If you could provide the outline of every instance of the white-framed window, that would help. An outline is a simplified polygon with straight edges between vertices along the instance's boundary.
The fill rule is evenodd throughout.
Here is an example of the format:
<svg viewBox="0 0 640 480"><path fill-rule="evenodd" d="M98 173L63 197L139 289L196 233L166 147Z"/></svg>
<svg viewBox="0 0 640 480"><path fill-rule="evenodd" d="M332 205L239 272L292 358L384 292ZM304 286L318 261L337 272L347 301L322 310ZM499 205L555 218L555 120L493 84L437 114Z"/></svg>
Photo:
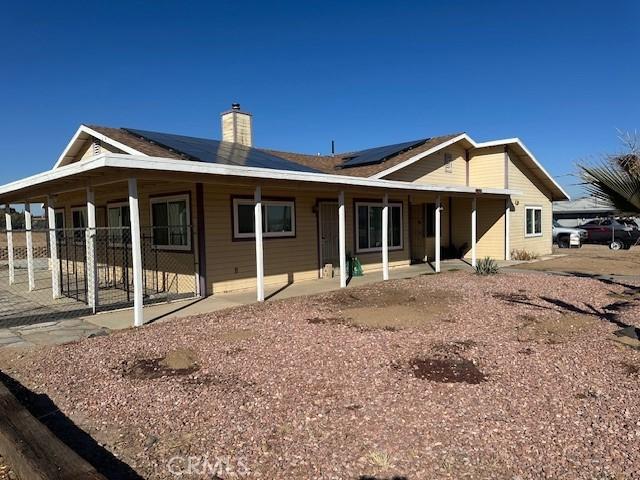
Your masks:
<svg viewBox="0 0 640 480"><path fill-rule="evenodd" d="M542 207L538 206L525 206L525 237L533 237L542 236Z"/></svg>
<svg viewBox="0 0 640 480"><path fill-rule="evenodd" d="M71 210L72 219L73 237L75 243L82 243L85 239L87 224L87 211L86 207L72 207Z"/></svg>
<svg viewBox="0 0 640 480"><path fill-rule="evenodd" d="M382 214L383 204L370 202L355 202L356 209L357 241L356 252L368 252L381 251L382 245ZM395 250L402 249L403 242L402 215L402 203L389 203L388 244L390 250Z"/></svg>
<svg viewBox="0 0 640 480"><path fill-rule="evenodd" d="M453 155L450 153L445 152L443 158L443 163L445 168L445 172L448 173L452 173L453 169Z"/></svg>
<svg viewBox="0 0 640 480"><path fill-rule="evenodd" d="M130 232L130 212L128 202L123 202L119 203L107 204L107 224L109 228L109 239L111 243L118 245L129 244L131 239Z"/></svg>
<svg viewBox="0 0 640 480"><path fill-rule="evenodd" d="M150 202L151 210L151 221L153 232L153 246L159 248L175 250L191 250L190 214L189 195L186 194L172 196L151 198Z"/></svg>
<svg viewBox="0 0 640 480"><path fill-rule="evenodd" d="M262 200L262 212L263 236L271 238L276 237L295 237L295 202L287 200ZM255 238L254 213L255 203L253 199L234 198L233 201L233 210L234 238L238 239L243 238Z"/></svg>

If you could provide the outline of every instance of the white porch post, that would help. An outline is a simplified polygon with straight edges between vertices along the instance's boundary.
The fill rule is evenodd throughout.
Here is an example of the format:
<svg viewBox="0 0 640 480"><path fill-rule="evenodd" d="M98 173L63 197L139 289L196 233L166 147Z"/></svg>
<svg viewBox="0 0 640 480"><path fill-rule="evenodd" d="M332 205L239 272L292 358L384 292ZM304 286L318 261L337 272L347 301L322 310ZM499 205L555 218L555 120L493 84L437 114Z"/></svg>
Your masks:
<svg viewBox="0 0 640 480"><path fill-rule="evenodd" d="M87 188L86 192L87 206L86 250L86 267L87 289L87 302L95 314L96 313L98 302L97 267L96 262L96 218L95 193L91 188Z"/></svg>
<svg viewBox="0 0 640 480"><path fill-rule="evenodd" d="M33 252L32 225L31 203L25 202L24 206L25 228L27 255L28 283L28 287L29 291L33 291L35 287Z"/></svg>
<svg viewBox="0 0 640 480"><path fill-rule="evenodd" d="M14 254L13 241L12 226L11 213L10 215L11 208L9 204L6 204L5 217L7 237L7 253L8 257L9 277L9 284L11 285L15 283L15 275Z"/></svg>
<svg viewBox="0 0 640 480"><path fill-rule="evenodd" d="M389 280L389 270L388 247L388 221L389 217L388 212L389 212L388 203L388 194L385 194L383 199L382 218L382 252L383 280Z"/></svg>
<svg viewBox="0 0 640 480"><path fill-rule="evenodd" d="M57 246L56 226L55 217L55 211L52 198L48 195L47 200L47 212L49 231L50 254L51 270L51 275L52 295L54 299L60 298L61 296L60 276Z"/></svg>
<svg viewBox="0 0 640 480"><path fill-rule="evenodd" d="M137 178L129 178L128 183L130 218L130 227L132 251L133 275L134 299L134 326L142 326L144 322L143 315L143 295L141 242L141 235L138 193L137 182Z"/></svg>
<svg viewBox="0 0 640 480"><path fill-rule="evenodd" d="M435 272L438 273L441 271L441 212L441 197L437 195L436 199L435 218Z"/></svg>
<svg viewBox="0 0 640 480"><path fill-rule="evenodd" d="M255 190L254 198L255 202L254 213L255 238L256 258L256 277L257 301L263 302L265 298L264 289L264 275L263 252L263 237L262 214L261 187L257 186Z"/></svg>
<svg viewBox="0 0 640 480"><path fill-rule="evenodd" d="M346 234L345 217L346 219L345 210L345 199L344 190L339 193L338 211L339 229L339 244L340 266L340 287L345 288L347 284L346 257L346 245L345 240Z"/></svg>
<svg viewBox="0 0 640 480"><path fill-rule="evenodd" d="M475 267L477 266L477 259L476 246L477 238L476 240L477 232L477 199L475 196L472 200L471 225L471 231L472 253L472 266Z"/></svg>
<svg viewBox="0 0 640 480"><path fill-rule="evenodd" d="M510 200L508 197L505 202L506 203L505 214L505 260L509 261L511 257L510 256Z"/></svg>

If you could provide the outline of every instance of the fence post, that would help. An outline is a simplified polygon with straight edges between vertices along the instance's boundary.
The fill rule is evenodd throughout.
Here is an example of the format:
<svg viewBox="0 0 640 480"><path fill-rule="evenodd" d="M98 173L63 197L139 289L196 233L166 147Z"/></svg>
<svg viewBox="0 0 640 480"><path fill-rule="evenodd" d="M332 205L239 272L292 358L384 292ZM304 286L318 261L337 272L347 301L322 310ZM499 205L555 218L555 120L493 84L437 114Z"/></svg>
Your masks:
<svg viewBox="0 0 640 480"><path fill-rule="evenodd" d="M88 187L86 192L87 204L87 218L86 241L86 267L87 289L87 303L96 314L98 303L98 287L97 276L96 253L96 221L95 192Z"/></svg>
<svg viewBox="0 0 640 480"><path fill-rule="evenodd" d="M51 273L52 295L54 299L61 298L60 273L60 267L58 259L57 240L55 213L52 199L49 195L47 198L47 212L49 231L50 255Z"/></svg>
<svg viewBox="0 0 640 480"><path fill-rule="evenodd" d="M35 288L34 266L33 253L32 222L31 205L26 201L24 205L25 229L27 255L28 283L28 290L32 292Z"/></svg>
<svg viewBox="0 0 640 480"><path fill-rule="evenodd" d="M9 284L12 285L15 283L15 277L14 254L13 242L12 225L12 221L10 211L11 210L10 205L7 205L5 212L5 216L7 239L7 250L9 273Z"/></svg>
<svg viewBox="0 0 640 480"><path fill-rule="evenodd" d="M140 224L137 179L134 177L128 179L129 203L130 215L132 254L133 271L134 301L134 326L143 326L143 320L142 264L141 247L141 231Z"/></svg>

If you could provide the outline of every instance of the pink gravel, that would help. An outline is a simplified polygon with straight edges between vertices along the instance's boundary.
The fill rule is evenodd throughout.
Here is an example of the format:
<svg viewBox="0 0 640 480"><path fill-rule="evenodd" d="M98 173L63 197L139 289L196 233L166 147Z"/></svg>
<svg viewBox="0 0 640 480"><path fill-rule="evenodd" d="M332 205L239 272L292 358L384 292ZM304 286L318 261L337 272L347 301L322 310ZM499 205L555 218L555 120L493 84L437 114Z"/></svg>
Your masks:
<svg viewBox="0 0 640 480"><path fill-rule="evenodd" d="M486 277L459 272L389 282L322 295L246 306L25 353L3 354L2 369L32 390L48 395L66 415L145 478L174 478L167 463L185 474L180 478L212 478L211 472L187 471L187 458L229 461L228 471L217 470L218 478L311 479L356 479L366 476L382 479L404 476L410 479L459 478L640 478L640 352L612 341L612 332L621 328L602 318L604 312L615 313L617 321L640 324L640 294L622 286L590 279L515 273ZM448 312L426 322L423 328L382 329L354 327L333 321L323 322L309 319L336 319L351 305L386 304L395 296L428 312L429 299L447 293L452 293ZM442 352L472 361L487 378L479 383L441 383L415 377L409 365L413 358L442 356ZM143 380L125 375L123 365L138 359L153 359L179 348L188 348L198 356L200 370L182 375ZM547 336L545 332L527 330L535 318L569 318L561 312L577 314L586 321L586 327Z"/></svg>

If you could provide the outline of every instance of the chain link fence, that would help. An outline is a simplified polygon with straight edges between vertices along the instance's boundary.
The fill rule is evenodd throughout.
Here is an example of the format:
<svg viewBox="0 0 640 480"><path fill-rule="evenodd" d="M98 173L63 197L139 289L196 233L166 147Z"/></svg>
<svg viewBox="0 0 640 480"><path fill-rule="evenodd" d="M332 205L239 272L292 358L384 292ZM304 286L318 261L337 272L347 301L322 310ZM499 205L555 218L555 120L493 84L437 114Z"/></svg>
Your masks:
<svg viewBox="0 0 640 480"><path fill-rule="evenodd" d="M133 256L130 227L118 228L33 230L29 233L25 230L0 231L0 328L89 315L95 311L104 311L132 307L134 296ZM142 282L144 305L196 297L198 293L197 276L197 262L194 247L197 243L192 227L145 227L141 229ZM56 262L52 261L52 238L55 243ZM33 254L30 261L27 246L31 242Z"/></svg>

